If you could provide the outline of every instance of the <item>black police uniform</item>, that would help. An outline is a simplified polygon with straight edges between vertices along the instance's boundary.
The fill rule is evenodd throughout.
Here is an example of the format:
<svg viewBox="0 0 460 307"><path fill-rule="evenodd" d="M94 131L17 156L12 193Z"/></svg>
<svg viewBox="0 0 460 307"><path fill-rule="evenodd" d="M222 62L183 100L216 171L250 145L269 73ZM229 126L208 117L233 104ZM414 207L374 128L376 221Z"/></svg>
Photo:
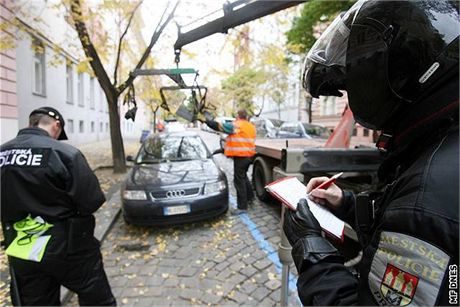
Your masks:
<svg viewBox="0 0 460 307"><path fill-rule="evenodd" d="M1 218L8 245L15 236L15 232L12 228L13 223L26 218L29 214L33 217L39 216L54 226L47 231L51 238L40 262L28 261L13 257L9 257L10 264L14 269L22 305L60 305L60 284L77 293L80 305L116 305L115 299L112 294L103 266L98 240L94 236L94 212L105 202L105 197L100 188L98 181L81 152L72 146L55 140L43 129L34 127L20 130L16 138L2 145L0 149L1 185Z"/></svg>
<svg viewBox="0 0 460 307"><path fill-rule="evenodd" d="M406 305L410 303L417 305L449 305L449 276L458 276L459 254L459 229L458 224L459 210L458 182L459 158L458 123L449 128L441 137L428 140L415 140L424 143L423 150L419 154L413 151L420 147L413 143L403 151L394 155L382 165L382 169L392 164L391 169L405 170L387 187L378 204L377 216L368 233L360 233L361 238L367 237L364 243L362 260L359 266L359 279L350 272L337 257L331 257L313 265L305 265L303 271L299 271L298 291L304 305L389 305ZM356 218L354 195L346 191L345 201L337 215L346 220L352 225L361 224Z"/></svg>

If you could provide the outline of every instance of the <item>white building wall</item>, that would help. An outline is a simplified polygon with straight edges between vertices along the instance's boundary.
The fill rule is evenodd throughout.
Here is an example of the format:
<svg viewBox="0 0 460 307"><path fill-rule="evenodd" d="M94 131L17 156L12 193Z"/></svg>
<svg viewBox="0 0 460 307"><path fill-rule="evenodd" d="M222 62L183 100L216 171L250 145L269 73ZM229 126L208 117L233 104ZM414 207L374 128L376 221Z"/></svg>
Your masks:
<svg viewBox="0 0 460 307"><path fill-rule="evenodd" d="M47 36L49 29L71 28L61 16L45 14L49 28L40 28L42 37L36 37L45 45L46 77L46 95L38 95L33 93L33 65L34 51L32 47L32 35L25 33L19 36L16 49L17 59L17 89L18 111L18 125L9 125L2 118L2 136L13 136L17 135L17 130L28 126L28 118L31 111L39 107L46 106L54 107L62 113L66 123L65 129L69 139L67 142L74 145L94 142L110 138L110 129L108 108L105 96L96 78L94 82L94 95L95 101L93 109L90 105L90 77L89 73L84 73L84 105L80 106L78 102L78 75L76 67L77 62L75 58L70 58L67 54L74 54L74 50L65 50L65 45L60 45L67 53L66 57L61 53L62 63L58 64L49 62L55 57L52 45L60 41L64 41L64 37L56 37L57 34L68 35L70 30L62 31L55 31ZM121 107L120 118L120 124L123 137L140 137L142 130L149 126L149 115L143 103L138 100L138 110L135 123L124 119L124 107ZM73 102L67 102L66 71L66 60L73 61ZM80 130L80 123L82 123L83 131ZM40 2L34 2L37 6Z"/></svg>

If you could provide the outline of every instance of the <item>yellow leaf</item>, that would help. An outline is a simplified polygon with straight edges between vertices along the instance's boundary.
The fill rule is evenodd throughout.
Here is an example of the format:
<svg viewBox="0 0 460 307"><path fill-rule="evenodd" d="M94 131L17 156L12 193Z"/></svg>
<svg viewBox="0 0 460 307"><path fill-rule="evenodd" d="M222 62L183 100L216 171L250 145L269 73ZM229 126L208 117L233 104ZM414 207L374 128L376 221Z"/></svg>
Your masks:
<svg viewBox="0 0 460 307"><path fill-rule="evenodd" d="M278 279L277 275L273 273L269 272L268 275L269 280L274 280Z"/></svg>

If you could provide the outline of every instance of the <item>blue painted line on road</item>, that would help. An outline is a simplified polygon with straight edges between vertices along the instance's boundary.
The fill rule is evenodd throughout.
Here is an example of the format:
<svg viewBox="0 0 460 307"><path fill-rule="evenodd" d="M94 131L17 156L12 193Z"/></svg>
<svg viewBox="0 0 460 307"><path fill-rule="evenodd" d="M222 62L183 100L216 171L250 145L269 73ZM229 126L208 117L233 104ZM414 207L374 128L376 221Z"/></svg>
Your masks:
<svg viewBox="0 0 460 307"><path fill-rule="evenodd" d="M247 213L243 213L238 216L243 221L250 231L253 237L256 241L261 249L267 254L269 260L273 262L277 271L281 275L282 273L282 265L279 260L278 254L271 244L266 240L262 234L258 229L256 224L251 220ZM296 284L294 276L291 275L291 278L289 278L289 290L296 289ZM231 206L236 208L237 203L235 197L230 194L229 199ZM299 305L302 306L302 305L299 299L298 300Z"/></svg>

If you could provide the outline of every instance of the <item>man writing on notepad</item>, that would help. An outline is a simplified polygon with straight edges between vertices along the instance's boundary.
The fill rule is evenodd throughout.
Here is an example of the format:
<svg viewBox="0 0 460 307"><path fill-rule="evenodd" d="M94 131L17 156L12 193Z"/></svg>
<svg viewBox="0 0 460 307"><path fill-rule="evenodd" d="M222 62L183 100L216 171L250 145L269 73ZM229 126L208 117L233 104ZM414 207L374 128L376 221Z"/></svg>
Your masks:
<svg viewBox="0 0 460 307"><path fill-rule="evenodd" d="M307 184L307 191L311 199L330 208L335 215L355 226L363 251L357 275L350 273L338 251L322 236L320 226L303 199L294 211L288 210L285 216L284 230L293 248L292 255L299 274L297 286L303 305L458 305L459 227L459 137L458 130L459 108L459 41L460 23L458 3L442 0L434 2L424 1L359 1L347 12L337 18L318 40L307 55L304 77L304 86L313 97L334 95L341 96L340 90L347 90L349 103L357 122L365 127L381 131L377 146L387 155L378 172L379 177L387 186L382 194L354 194L333 184L324 189L317 188L327 177L314 178ZM362 209L369 209L373 213L363 219Z"/></svg>

